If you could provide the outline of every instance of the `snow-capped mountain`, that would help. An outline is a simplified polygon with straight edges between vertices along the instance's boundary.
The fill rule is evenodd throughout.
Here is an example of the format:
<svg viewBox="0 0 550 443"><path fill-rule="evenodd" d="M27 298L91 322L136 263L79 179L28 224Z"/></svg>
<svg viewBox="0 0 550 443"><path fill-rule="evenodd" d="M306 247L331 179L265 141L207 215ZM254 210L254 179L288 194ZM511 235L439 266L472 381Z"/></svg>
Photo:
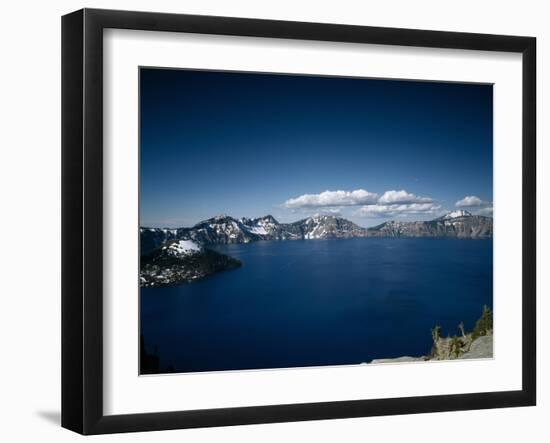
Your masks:
<svg viewBox="0 0 550 443"><path fill-rule="evenodd" d="M445 220L458 218L465 217L471 217L472 215L471 213L465 210L456 210L446 214L439 218Z"/></svg>
<svg viewBox="0 0 550 443"><path fill-rule="evenodd" d="M281 225L271 214L266 216L257 218L252 218L252 219L243 217L240 220L243 225L248 231L249 233L263 237L269 237L276 238L280 237L281 233Z"/></svg>
<svg viewBox="0 0 550 443"><path fill-rule="evenodd" d="M447 213L443 216L430 221L405 222L391 221L383 223L368 230L370 236L387 237L447 237L470 238L488 238L493 236L493 218L483 216L473 215L467 211L462 210L458 210Z"/></svg>
<svg viewBox="0 0 550 443"><path fill-rule="evenodd" d="M236 219L225 215L221 215L200 222L191 228L166 229L152 228L140 228L142 253L146 253L160 246L166 241L178 239L195 241L198 245L219 244L244 243L263 240L326 239L330 238L367 237L367 230L345 219L332 216L318 215L291 223L280 223L271 215L258 218L246 218Z"/></svg>
<svg viewBox="0 0 550 443"><path fill-rule="evenodd" d="M323 215L317 215L297 222L293 224L298 226L304 239L323 239L340 238L363 237L367 236L367 230L346 219L333 216Z"/></svg>
<svg viewBox="0 0 550 443"><path fill-rule="evenodd" d="M404 222L400 221L389 221L368 229L361 227L350 221L340 217L325 215L317 215L303 219L293 223L279 223L272 215L256 218L244 218L238 219L225 215L220 215L203 221L190 228L165 229L155 228L140 228L141 254L145 254L172 240L186 240L194 242L198 245L242 243L265 240L299 240L365 237L371 236L382 237L451 237L473 238L492 237L493 218L475 215L463 210L457 210L431 221Z"/></svg>
<svg viewBox="0 0 550 443"><path fill-rule="evenodd" d="M189 238L205 244L247 243L256 240L260 240L252 233L239 221L231 217L224 215L220 215L198 223L186 233Z"/></svg>
<svg viewBox="0 0 550 443"><path fill-rule="evenodd" d="M244 219L243 223L249 232L258 236L265 240L319 239L337 238L366 236L366 230L351 222L345 219L333 216L321 215L317 215L291 223L278 223L271 215L255 219Z"/></svg>

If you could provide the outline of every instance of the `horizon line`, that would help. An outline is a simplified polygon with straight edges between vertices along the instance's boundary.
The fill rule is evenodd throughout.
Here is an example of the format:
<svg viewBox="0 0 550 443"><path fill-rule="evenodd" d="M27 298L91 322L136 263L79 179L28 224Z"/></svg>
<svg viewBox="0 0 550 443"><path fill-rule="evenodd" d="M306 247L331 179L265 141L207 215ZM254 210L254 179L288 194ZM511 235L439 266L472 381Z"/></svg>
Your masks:
<svg viewBox="0 0 550 443"><path fill-rule="evenodd" d="M388 222L401 221L399 220L394 218L386 219L380 219L381 222L369 227L362 226L357 223L352 221L345 217L332 214L316 214L309 216L300 218L294 221L288 222L280 222L273 215L269 214L257 217L235 217L231 215L221 213L211 217L201 220L194 224L189 226L168 227L164 226L159 226L143 225L139 222L139 229L164 229L168 230L189 229L207 221L218 218L230 218L239 222L243 219L256 220L268 217L272 217L278 224L291 224L316 217L328 217L345 220L358 226L363 229L369 229ZM436 220L450 213L454 212L454 210L446 211L444 214L428 220L422 220L402 221L402 223L415 223L421 221L431 221ZM474 214L469 211L466 211L472 216L488 218L494 218L490 215L486 215Z"/></svg>

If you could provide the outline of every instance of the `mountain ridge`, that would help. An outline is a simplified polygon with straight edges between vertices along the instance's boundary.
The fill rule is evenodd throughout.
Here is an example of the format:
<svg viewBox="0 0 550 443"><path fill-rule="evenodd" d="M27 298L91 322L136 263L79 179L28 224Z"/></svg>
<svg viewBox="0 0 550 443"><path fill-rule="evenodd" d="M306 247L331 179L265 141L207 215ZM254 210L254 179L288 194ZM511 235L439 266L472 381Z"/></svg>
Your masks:
<svg viewBox="0 0 550 443"><path fill-rule="evenodd" d="M331 215L315 215L290 223L280 223L270 214L262 217L237 219L223 214L199 222L192 227L172 228L158 228L140 227L141 254L145 254L152 251L168 241L175 240L190 240L200 245L242 243L266 240L300 240L375 237L445 237L468 238L491 238L493 234L493 218L472 214L464 210L456 210L429 221L420 221L404 222L391 220L369 228L364 228L344 218Z"/></svg>

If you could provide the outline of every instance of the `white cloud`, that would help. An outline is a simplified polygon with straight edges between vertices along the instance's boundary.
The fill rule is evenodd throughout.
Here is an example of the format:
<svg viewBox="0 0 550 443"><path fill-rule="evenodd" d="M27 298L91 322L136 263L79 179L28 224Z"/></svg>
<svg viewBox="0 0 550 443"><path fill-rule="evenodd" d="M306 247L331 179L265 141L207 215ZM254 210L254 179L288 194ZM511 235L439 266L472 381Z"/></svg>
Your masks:
<svg viewBox="0 0 550 443"><path fill-rule="evenodd" d="M467 196L462 199L456 202L456 207L480 207L487 203L482 201L479 197L475 196Z"/></svg>
<svg viewBox="0 0 550 443"><path fill-rule="evenodd" d="M425 203L416 203L394 204L380 204L366 205L358 209L356 215L369 218L386 217L403 217L409 215L437 215L441 210L441 206L430 202Z"/></svg>
<svg viewBox="0 0 550 443"><path fill-rule="evenodd" d="M438 216L445 212L432 198L419 196L404 190L388 190L381 195L361 189L350 191L339 190L335 191L327 190L317 194L306 194L286 200L281 206L294 212L299 212L340 215L342 210L347 207L360 206L354 211L355 216L370 218L381 218L415 216ZM479 215L492 216L492 202L483 201L478 196L467 196L455 203L456 207L470 208L471 211Z"/></svg>
<svg viewBox="0 0 550 443"><path fill-rule="evenodd" d="M305 194L298 197L289 199L283 203L283 207L291 209L306 208L332 207L347 206L355 206L375 203L378 198L378 194L369 192L363 189L358 189L351 191L345 191L341 190L335 191L325 191L318 194Z"/></svg>
<svg viewBox="0 0 550 443"><path fill-rule="evenodd" d="M493 215L493 207L491 206L482 208L478 211L477 210L477 215L480 215L492 217Z"/></svg>
<svg viewBox="0 0 550 443"><path fill-rule="evenodd" d="M493 214L493 206L492 202L484 201L476 196L467 196L462 199L456 202L456 207L462 207L469 208L475 215L492 216Z"/></svg>
<svg viewBox="0 0 550 443"><path fill-rule="evenodd" d="M307 208L291 209L290 213L291 212L297 214L305 214L309 216L319 216L323 215L328 216L335 216L339 217L344 216L340 208L328 207L322 207L320 208Z"/></svg>
<svg viewBox="0 0 550 443"><path fill-rule="evenodd" d="M399 203L402 204L425 203L430 203L434 201L430 198L417 196L404 190L391 190L387 191L379 198L378 203L384 205L395 204Z"/></svg>
<svg viewBox="0 0 550 443"><path fill-rule="evenodd" d="M433 199L428 197L421 197L403 190L391 190L386 192L377 200L376 204L365 205L358 209L356 215L369 218L388 217L402 217L410 215L437 215L441 210L441 206L434 203Z"/></svg>
<svg viewBox="0 0 550 443"><path fill-rule="evenodd" d="M328 190L317 194L306 194L285 201L282 206L289 209L300 209L309 208L332 207L371 205L375 204L382 205L391 205L400 204L405 205L416 204L433 203L433 199L426 197L421 197L403 190L394 190L386 191L382 196L362 189L358 189L351 191L342 191L344 190L332 191Z"/></svg>
<svg viewBox="0 0 550 443"><path fill-rule="evenodd" d="M317 212L318 215L341 215L341 210L337 208L326 208Z"/></svg>
<svg viewBox="0 0 550 443"><path fill-rule="evenodd" d="M316 211L327 213L339 214L342 208L354 206L361 206L355 212L356 216L371 218L386 217L401 217L409 215L438 215L441 211L441 206L434 203L434 199L427 197L421 197L403 190L389 190L380 195L361 189L350 191L332 191L328 190L317 194L306 194L287 200L282 206L293 211L307 212Z"/></svg>

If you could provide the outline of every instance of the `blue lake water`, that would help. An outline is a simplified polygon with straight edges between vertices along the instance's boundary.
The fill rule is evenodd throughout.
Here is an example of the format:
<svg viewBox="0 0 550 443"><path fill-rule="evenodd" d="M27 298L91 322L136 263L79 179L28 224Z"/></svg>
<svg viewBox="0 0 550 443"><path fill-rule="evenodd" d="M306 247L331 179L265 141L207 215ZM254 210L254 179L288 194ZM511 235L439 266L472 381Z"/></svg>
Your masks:
<svg viewBox="0 0 550 443"><path fill-rule="evenodd" d="M471 329L485 304L493 308L492 240L469 240L438 238L358 238L356 239L263 242L215 247L217 251L241 259L242 268L219 273L197 282L171 287L141 289L141 329L148 352L157 347L161 368L172 366L176 372L183 372L355 364L378 358L427 354L431 348L431 328L437 323L442 326L442 335L457 333L457 325L463 320L467 329Z"/></svg>

